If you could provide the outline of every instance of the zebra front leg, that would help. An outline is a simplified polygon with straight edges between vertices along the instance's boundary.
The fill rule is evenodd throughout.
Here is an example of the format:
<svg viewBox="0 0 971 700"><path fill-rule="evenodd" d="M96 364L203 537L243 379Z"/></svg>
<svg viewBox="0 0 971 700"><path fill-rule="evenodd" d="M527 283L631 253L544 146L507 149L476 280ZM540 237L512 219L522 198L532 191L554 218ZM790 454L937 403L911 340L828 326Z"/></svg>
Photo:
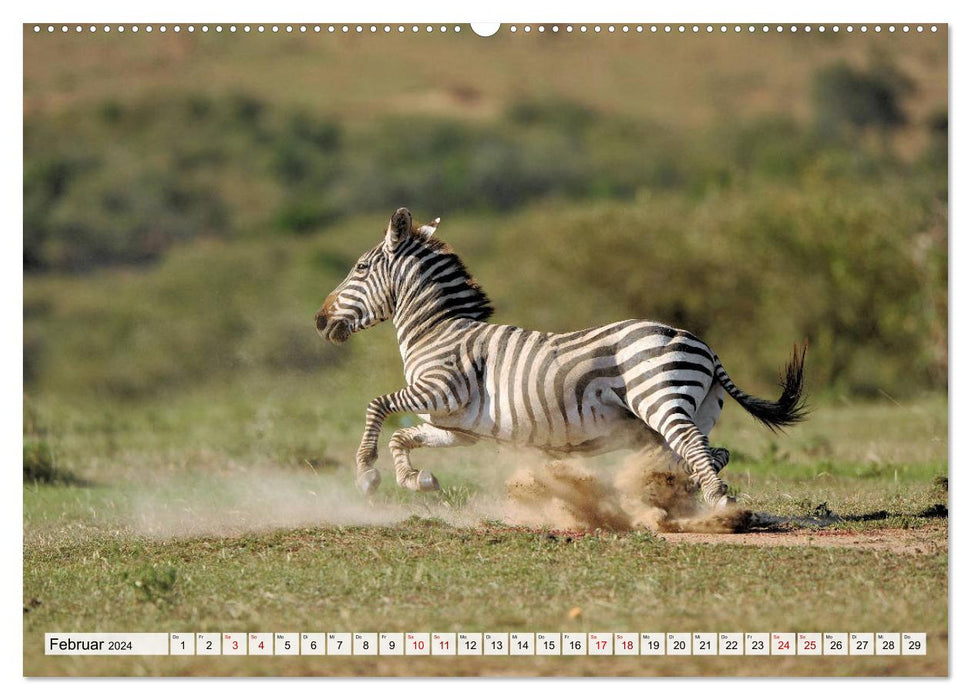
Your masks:
<svg viewBox="0 0 971 700"><path fill-rule="evenodd" d="M408 411L419 413L425 413L436 410L438 401L434 395L416 388L407 388L393 393L377 397L370 402L366 414L365 427L360 446L357 452L357 485L364 494L369 495L377 489L381 481L380 473L373 466L377 459L377 444L384 421L391 414Z"/></svg>
<svg viewBox="0 0 971 700"><path fill-rule="evenodd" d="M380 485L381 477L377 469L373 466L378 457L377 443L384 421L391 413L395 412L395 394L376 397L370 402L366 414L365 427L361 442L356 455L356 482L359 489L366 495L374 493Z"/></svg>
<svg viewBox="0 0 971 700"><path fill-rule="evenodd" d="M424 470L419 471L412 467L410 459L411 450L418 447L443 447L466 446L477 442L476 438L446 430L426 423L416 426L397 430L391 437L390 446L396 473L396 480L399 486L418 491L434 491L440 488L437 480L431 472Z"/></svg>
<svg viewBox="0 0 971 700"><path fill-rule="evenodd" d="M356 461L357 467L357 473L356 482L358 487L365 495L369 495L375 492L379 486L381 481L381 476L377 469L372 466L376 461L377 457L377 452L376 448L366 447L362 441L362 445L358 449Z"/></svg>

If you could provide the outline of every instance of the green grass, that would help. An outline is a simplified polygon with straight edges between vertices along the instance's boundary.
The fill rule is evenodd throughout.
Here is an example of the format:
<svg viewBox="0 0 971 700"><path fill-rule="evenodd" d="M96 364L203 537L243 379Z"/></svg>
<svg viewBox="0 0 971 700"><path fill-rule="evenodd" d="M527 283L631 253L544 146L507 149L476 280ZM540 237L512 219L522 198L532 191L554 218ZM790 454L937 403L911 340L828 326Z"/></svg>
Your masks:
<svg viewBox="0 0 971 700"><path fill-rule="evenodd" d="M724 473L747 507L779 515L808 516L822 503L848 520L817 531L795 528L802 539L784 546L737 545L729 534L703 543L671 542L647 532L561 532L504 525L496 509L504 478L526 458L483 445L462 450L419 451L414 460L437 473L445 488L441 494L414 494L395 488L390 478L370 503L353 491L351 463L358 432L358 389L342 399L348 418L323 423L317 389L298 379L276 385L233 387L199 396L175 396L165 405L105 407L99 412L37 400L28 413L45 428L61 461L92 486L27 484L24 489L24 658L26 674L271 675L440 675L466 674L641 675L941 675L947 672L947 547L946 490L934 479L946 474L946 400L930 396L918 402L824 405L788 437L770 437L731 405L714 435L739 455ZM927 631L927 657L823 659L625 658L542 659L212 659L190 658L89 659L45 657L39 644L45 631L137 631Z"/></svg>
<svg viewBox="0 0 971 700"><path fill-rule="evenodd" d="M946 551L939 531L925 554L902 556L894 552L798 547L757 548L726 545L670 545L648 534L559 536L500 527L457 528L415 517L393 527L304 528L228 538L200 538L160 541L105 535L79 545L28 549L24 583L25 599L35 601L24 619L26 674L130 673L131 662L117 659L60 659L41 656L40 643L44 631L130 630L149 631L785 631L900 630L928 632L928 657L850 660L690 659L469 660L409 659L407 664L386 659L247 659L245 663L223 660L139 658L138 669L148 674L359 674L546 673L584 675L796 674L800 675L943 674L947 669ZM576 606L583 612L573 620L568 612Z"/></svg>

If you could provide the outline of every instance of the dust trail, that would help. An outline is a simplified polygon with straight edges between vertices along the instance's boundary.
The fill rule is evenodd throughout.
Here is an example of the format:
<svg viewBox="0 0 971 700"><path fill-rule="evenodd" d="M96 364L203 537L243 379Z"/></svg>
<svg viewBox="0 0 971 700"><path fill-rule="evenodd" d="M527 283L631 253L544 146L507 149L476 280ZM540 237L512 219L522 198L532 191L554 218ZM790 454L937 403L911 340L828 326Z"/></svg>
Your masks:
<svg viewBox="0 0 971 700"><path fill-rule="evenodd" d="M695 489L672 453L661 447L647 449L626 460L621 470L565 462L541 463L534 454L516 451L497 455L465 476L476 485L465 492L449 487L450 478L443 478L444 492L421 495L399 489L386 469L383 485L374 498L365 498L355 489L352 471L343 469L323 472L296 469L269 462L254 464L209 459L191 470L161 471L127 487L127 521L138 533L157 538L208 535L226 536L291 527L392 525L413 516L439 518L455 526L474 527L488 521L539 528L624 531L643 529L666 532L734 532L747 528L751 514L741 509L712 512L701 505Z"/></svg>
<svg viewBox="0 0 971 700"><path fill-rule="evenodd" d="M555 462L533 469L521 469L506 482L509 504L505 514L507 520L518 524L566 529L605 529L621 531L644 529L662 532L736 532L749 528L752 513L740 508L713 511L704 507L697 498L697 491L673 454L663 446L646 448L627 460L610 485L592 471L575 463Z"/></svg>
<svg viewBox="0 0 971 700"><path fill-rule="evenodd" d="M134 488L130 492L130 521L135 530L144 535L163 538L181 536L214 535L224 536L294 527L324 525L389 525L415 514L417 508L395 503L375 504L360 496L353 488L353 479L346 473L304 474L274 465L247 467L235 465L230 469L209 473L190 473L158 478L153 483Z"/></svg>

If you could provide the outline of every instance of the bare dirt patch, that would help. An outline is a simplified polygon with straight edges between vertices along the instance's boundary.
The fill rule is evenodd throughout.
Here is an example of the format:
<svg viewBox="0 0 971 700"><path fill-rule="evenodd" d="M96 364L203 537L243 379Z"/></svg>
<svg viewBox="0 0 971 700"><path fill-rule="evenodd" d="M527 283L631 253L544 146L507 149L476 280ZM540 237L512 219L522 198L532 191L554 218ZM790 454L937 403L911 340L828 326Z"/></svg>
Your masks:
<svg viewBox="0 0 971 700"><path fill-rule="evenodd" d="M754 532L734 534L696 533L683 532L661 534L662 539L672 543L697 544L718 544L769 547L811 546L816 547L836 547L884 551L896 554L930 554L941 550L948 551L947 529L940 524L916 529L891 528L864 532L841 530L831 530L780 532Z"/></svg>

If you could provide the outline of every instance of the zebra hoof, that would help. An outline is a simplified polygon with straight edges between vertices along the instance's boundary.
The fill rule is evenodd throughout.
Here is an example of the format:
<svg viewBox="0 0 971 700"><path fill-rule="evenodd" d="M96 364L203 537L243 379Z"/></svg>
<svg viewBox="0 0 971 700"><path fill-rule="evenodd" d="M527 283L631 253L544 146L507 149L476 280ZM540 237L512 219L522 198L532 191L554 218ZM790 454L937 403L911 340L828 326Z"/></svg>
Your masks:
<svg viewBox="0 0 971 700"><path fill-rule="evenodd" d="M380 473L376 469L372 468L360 474L357 479L357 486L364 495L370 495L374 493L380 485L381 479Z"/></svg>
<svg viewBox="0 0 971 700"><path fill-rule="evenodd" d="M736 499L733 497L727 495L723 495L716 503L715 508L719 510L725 509L736 504Z"/></svg>
<svg viewBox="0 0 971 700"><path fill-rule="evenodd" d="M424 492L436 491L440 489L440 485L434 475L430 472L425 470L421 470L418 475L418 490Z"/></svg>

